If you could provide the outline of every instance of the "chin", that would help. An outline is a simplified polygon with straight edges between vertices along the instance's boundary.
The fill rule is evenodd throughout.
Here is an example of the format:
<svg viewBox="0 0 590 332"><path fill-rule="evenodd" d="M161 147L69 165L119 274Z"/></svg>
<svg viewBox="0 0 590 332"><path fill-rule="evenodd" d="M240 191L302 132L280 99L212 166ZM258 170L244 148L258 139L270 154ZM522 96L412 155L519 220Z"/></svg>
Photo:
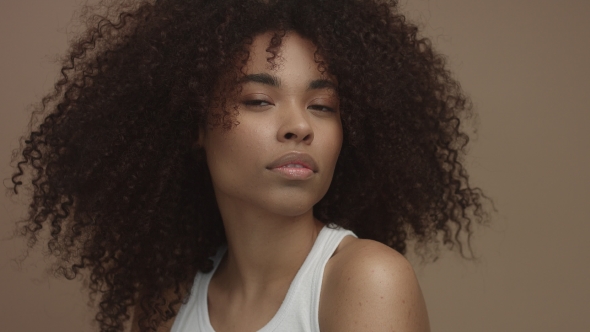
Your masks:
<svg viewBox="0 0 590 332"><path fill-rule="evenodd" d="M279 215L287 217L296 217L301 216L309 212L313 207L313 205L310 205L307 204L303 205L296 205L284 206L276 207L271 211Z"/></svg>
<svg viewBox="0 0 590 332"><path fill-rule="evenodd" d="M272 203L277 203L267 207L268 210L276 214L287 217L296 217L301 216L309 212L313 207L319 200L304 200L306 199L294 200L293 199L287 200L283 199Z"/></svg>

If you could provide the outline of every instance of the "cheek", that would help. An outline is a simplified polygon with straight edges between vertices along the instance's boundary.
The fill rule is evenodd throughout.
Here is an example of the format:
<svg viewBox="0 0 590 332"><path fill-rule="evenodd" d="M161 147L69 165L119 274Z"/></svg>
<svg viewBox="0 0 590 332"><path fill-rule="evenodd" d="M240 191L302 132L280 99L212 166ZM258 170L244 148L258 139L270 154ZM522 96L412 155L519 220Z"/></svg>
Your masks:
<svg viewBox="0 0 590 332"><path fill-rule="evenodd" d="M207 162L212 177L215 182L226 181L234 181L245 176L243 173L252 172L260 161L260 156L261 152L264 148L258 131L254 130L248 130L247 126L241 124L228 131L224 131L220 129L215 129L208 133L204 146L207 157Z"/></svg>
<svg viewBox="0 0 590 332"><path fill-rule="evenodd" d="M325 172L323 172L323 178L321 184L321 188L319 192L321 196L318 197L318 201L325 195L332 183L335 169L341 150L343 138L342 127L338 125L326 129L325 133L327 134L324 139L322 149L322 154L325 167Z"/></svg>
<svg viewBox="0 0 590 332"><path fill-rule="evenodd" d="M208 167L214 184L217 184L232 174L232 165L236 163L235 159L240 159L236 155L236 151L239 151L239 147L235 146L234 142L231 135L218 129L215 129L207 133L207 134L204 146L206 153L206 158Z"/></svg>
<svg viewBox="0 0 590 332"><path fill-rule="evenodd" d="M333 128L330 135L327 140L327 144L326 151L331 151L330 155L332 158L333 168L335 165L341 150L343 139L343 130L339 121Z"/></svg>

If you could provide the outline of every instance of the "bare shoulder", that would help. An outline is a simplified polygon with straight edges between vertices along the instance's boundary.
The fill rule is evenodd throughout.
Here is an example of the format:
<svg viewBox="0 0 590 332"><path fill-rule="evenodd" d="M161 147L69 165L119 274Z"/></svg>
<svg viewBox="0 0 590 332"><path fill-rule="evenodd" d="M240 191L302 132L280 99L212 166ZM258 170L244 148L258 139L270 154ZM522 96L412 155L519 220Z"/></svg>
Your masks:
<svg viewBox="0 0 590 332"><path fill-rule="evenodd" d="M375 241L346 237L326 266L322 285L319 316L321 331L399 331L418 332L429 331L428 318L424 299L412 267L408 261L399 253L387 246Z"/></svg>

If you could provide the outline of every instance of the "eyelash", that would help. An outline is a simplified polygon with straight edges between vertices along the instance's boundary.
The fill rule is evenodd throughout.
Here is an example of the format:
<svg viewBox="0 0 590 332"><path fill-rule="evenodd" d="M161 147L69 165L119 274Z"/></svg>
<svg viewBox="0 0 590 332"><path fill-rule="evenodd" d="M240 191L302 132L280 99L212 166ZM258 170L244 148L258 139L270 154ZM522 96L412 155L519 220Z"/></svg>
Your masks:
<svg viewBox="0 0 590 332"><path fill-rule="evenodd" d="M267 101L263 100L247 100L242 103L246 106L256 106L263 107L271 105L271 103ZM266 105L261 105L262 103L266 103Z"/></svg>
<svg viewBox="0 0 590 332"><path fill-rule="evenodd" d="M321 105L311 105L310 108L323 112L335 112L335 109L327 106ZM315 109L318 108L320 109ZM324 109L326 110L321 110Z"/></svg>
<svg viewBox="0 0 590 332"><path fill-rule="evenodd" d="M243 101L244 106L264 107L269 106L272 104L269 102L264 100L260 100L257 99L253 100L249 100ZM312 105L308 107L314 110L322 112L335 112L335 109L324 105L315 104L317 105Z"/></svg>

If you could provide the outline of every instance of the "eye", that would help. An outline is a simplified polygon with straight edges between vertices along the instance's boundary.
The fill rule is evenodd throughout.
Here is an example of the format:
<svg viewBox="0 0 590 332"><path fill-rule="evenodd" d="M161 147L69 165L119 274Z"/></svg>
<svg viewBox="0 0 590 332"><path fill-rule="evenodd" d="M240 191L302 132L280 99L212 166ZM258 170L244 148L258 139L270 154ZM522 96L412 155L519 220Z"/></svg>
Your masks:
<svg viewBox="0 0 590 332"><path fill-rule="evenodd" d="M251 100L247 100L242 102L244 105L249 106L259 106L264 107L262 106L267 106L271 105L271 103L264 100L255 99Z"/></svg>
<svg viewBox="0 0 590 332"><path fill-rule="evenodd" d="M310 105L308 108L310 109L319 111L324 112L335 112L335 110L334 108L323 105Z"/></svg>

